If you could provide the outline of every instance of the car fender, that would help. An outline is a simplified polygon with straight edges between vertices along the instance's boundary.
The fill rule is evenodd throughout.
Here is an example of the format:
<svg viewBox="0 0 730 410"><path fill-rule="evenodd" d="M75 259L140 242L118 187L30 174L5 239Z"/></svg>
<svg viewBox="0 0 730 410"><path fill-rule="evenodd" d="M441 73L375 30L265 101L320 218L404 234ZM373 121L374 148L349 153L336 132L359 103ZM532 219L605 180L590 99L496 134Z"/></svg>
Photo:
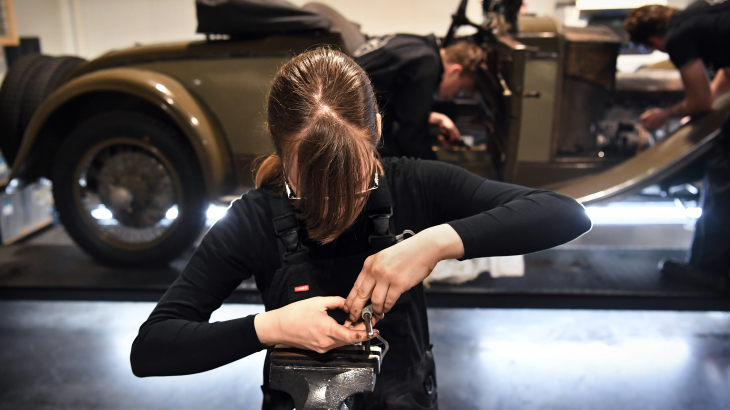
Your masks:
<svg viewBox="0 0 730 410"><path fill-rule="evenodd" d="M33 149L34 143L48 120L54 112L76 98L90 93L101 92L115 92L127 94L143 99L161 108L178 127L190 143L200 163L210 200L215 201L235 188L235 176L230 149L221 130L213 117L180 82L171 77L157 72L135 68L113 68L93 72L75 78L66 83L49 96L34 114L24 134L20 149L8 181L18 175L21 166Z"/></svg>

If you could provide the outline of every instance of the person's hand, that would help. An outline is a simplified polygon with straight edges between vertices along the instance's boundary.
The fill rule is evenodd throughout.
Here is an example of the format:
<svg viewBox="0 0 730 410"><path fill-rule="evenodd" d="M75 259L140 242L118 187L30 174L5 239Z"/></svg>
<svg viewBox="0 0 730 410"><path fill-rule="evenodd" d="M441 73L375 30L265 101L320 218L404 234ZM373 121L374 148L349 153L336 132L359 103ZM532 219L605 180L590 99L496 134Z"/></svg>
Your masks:
<svg viewBox="0 0 730 410"><path fill-rule="evenodd" d="M641 115L640 119L643 126L650 129L657 129L662 127L667 121L669 116L665 109L657 108L652 109L648 110Z"/></svg>
<svg viewBox="0 0 730 410"><path fill-rule="evenodd" d="M449 141L454 142L459 141L461 137L459 130L451 119L445 115L443 115L439 127L442 133Z"/></svg>
<svg viewBox="0 0 730 410"><path fill-rule="evenodd" d="M456 142L460 141L461 136L459 130L450 118L443 114L436 112L431 112L429 119L429 124L434 125L439 127L441 133L438 137L438 140L446 147L453 147Z"/></svg>
<svg viewBox="0 0 730 410"><path fill-rule="evenodd" d="M343 309L346 300L340 297L314 297L285 306L256 316L254 322L258 338L263 345L270 346L279 343L298 348L312 350L319 353L323 353L337 347L368 340L364 322L360 321L354 325L351 320L340 326L332 317L328 316L327 311L333 309ZM374 329L374 336L378 335L378 331ZM373 324L377 322L377 318L373 318Z"/></svg>
<svg viewBox="0 0 730 410"><path fill-rule="evenodd" d="M435 112L431 112L429 119L429 123L438 126L441 132L445 139L451 142L456 142L460 140L460 133L458 129L452 120L447 116L443 114Z"/></svg>
<svg viewBox="0 0 730 410"><path fill-rule="evenodd" d="M379 315L390 311L401 294L407 291L425 279L431 272L439 261L446 259L463 257L464 251L463 244L460 237L450 225L439 225L425 230L408 239L367 258L360 274L346 301L344 310L350 314L350 320L355 320L360 317L363 308L371 300L374 312Z"/></svg>

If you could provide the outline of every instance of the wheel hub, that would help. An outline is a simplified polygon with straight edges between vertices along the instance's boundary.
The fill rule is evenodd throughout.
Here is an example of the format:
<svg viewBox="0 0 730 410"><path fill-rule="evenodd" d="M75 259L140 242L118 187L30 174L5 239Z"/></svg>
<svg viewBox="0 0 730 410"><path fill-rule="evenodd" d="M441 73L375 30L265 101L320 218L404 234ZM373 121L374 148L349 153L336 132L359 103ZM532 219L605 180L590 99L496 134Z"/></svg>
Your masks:
<svg viewBox="0 0 730 410"><path fill-rule="evenodd" d="M141 152L122 152L114 155L106 160L98 175L98 192L101 202L110 210L112 214L122 225L139 228L144 228L153 226L163 219L170 208L175 204L173 187L171 179L163 164L151 155Z"/></svg>

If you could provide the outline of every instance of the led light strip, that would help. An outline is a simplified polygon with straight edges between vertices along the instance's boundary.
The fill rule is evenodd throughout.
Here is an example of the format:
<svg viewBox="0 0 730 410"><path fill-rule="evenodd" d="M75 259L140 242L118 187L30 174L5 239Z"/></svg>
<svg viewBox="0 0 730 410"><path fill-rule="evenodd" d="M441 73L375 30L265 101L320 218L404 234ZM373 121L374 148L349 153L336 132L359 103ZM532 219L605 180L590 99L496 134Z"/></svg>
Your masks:
<svg viewBox="0 0 730 410"><path fill-rule="evenodd" d="M678 200L674 203L669 202L641 203L613 203L606 206L590 206L585 209L595 225L610 225L614 224L625 225L673 224L686 224L693 223L696 219L700 217L702 212L701 208L693 207L685 208Z"/></svg>

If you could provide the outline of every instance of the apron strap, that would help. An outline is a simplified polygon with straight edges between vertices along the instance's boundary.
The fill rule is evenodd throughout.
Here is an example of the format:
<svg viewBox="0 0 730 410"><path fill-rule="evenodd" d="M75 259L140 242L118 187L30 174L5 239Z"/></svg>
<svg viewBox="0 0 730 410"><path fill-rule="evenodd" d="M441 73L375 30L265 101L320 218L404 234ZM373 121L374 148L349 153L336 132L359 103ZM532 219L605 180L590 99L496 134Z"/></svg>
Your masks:
<svg viewBox="0 0 730 410"><path fill-rule="evenodd" d="M295 210L288 199L281 195L279 196L270 196L270 200L273 217L273 224L277 238L277 242L281 259L282 267L287 266L290 264L300 263L308 260L308 248L302 244L299 235L300 223L296 216Z"/></svg>
<svg viewBox="0 0 730 410"><path fill-rule="evenodd" d="M394 223L392 219L393 212L392 199L386 177L384 175L380 177L378 189L374 190L370 196L368 203L368 216L372 224L373 231L368 239L372 251L378 252L392 245L396 242L395 235Z"/></svg>
<svg viewBox="0 0 730 410"><path fill-rule="evenodd" d="M276 235L282 267L309 261L308 248L302 244L299 232L301 226L290 200L283 195L273 195L269 196L273 219L272 219ZM394 223L392 219L393 212L392 199L386 177L382 175L379 180L379 187L371 193L368 203L368 216L374 230L368 239L372 251L378 252L396 243Z"/></svg>

